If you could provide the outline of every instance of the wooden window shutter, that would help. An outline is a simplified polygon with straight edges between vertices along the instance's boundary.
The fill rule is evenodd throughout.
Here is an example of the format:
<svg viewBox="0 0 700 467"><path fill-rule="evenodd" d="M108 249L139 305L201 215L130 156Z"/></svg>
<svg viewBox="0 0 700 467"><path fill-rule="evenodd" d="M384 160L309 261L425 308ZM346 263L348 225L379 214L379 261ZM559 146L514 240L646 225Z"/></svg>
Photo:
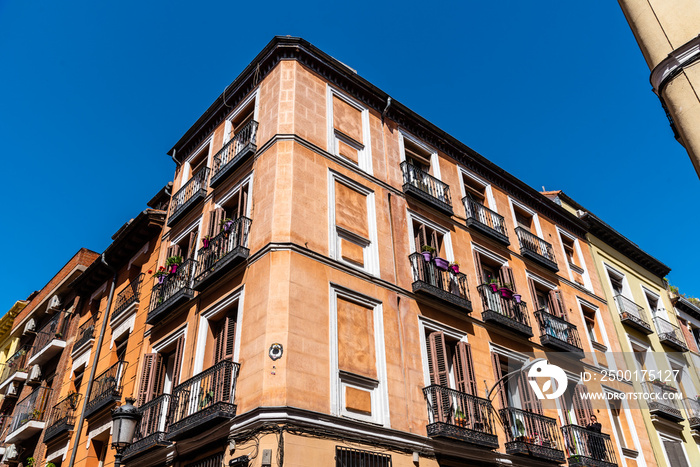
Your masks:
<svg viewBox="0 0 700 467"><path fill-rule="evenodd" d="M577 424L584 427L588 424L593 411L590 399L587 397L588 391L584 384L577 384L575 387L573 397L573 403Z"/></svg>
<svg viewBox="0 0 700 467"><path fill-rule="evenodd" d="M161 354L157 354L152 367L151 378L151 391L148 397L149 401L161 395L162 395L165 381L165 372L166 374L165 362Z"/></svg>
<svg viewBox="0 0 700 467"><path fill-rule="evenodd" d="M210 212L210 217L208 230L208 234L210 237L214 237L219 234L220 229L220 225L224 215L224 208L217 208Z"/></svg>
<svg viewBox="0 0 700 467"><path fill-rule="evenodd" d="M429 367L431 380L431 384L446 387L449 387L449 372L444 335L442 332L434 332L429 335Z"/></svg>
<svg viewBox="0 0 700 467"><path fill-rule="evenodd" d="M474 251L474 256L476 273L477 277L476 285L478 286L488 282L484 274L481 263L481 256L478 251Z"/></svg>
<svg viewBox="0 0 700 467"><path fill-rule="evenodd" d="M176 344L174 359L172 379L172 388L179 384L180 372L181 374L182 359L184 350L185 336L183 335L177 339Z"/></svg>
<svg viewBox="0 0 700 467"><path fill-rule="evenodd" d="M158 355L157 353L149 353L143 355L143 361L141 377L138 388L137 401L137 405L141 406L148 401L148 396L151 386L151 373L155 360Z"/></svg>
<svg viewBox="0 0 700 467"><path fill-rule="evenodd" d="M556 290L550 290L548 295L548 299L550 308L550 313L556 316L561 317L566 319L566 313L563 304L561 296L561 292Z"/></svg>
<svg viewBox="0 0 700 467"><path fill-rule="evenodd" d="M500 268L499 273L499 279L501 282L501 284L507 284L505 283L511 284L511 289L516 293L515 282L512 268L504 265Z"/></svg>
<svg viewBox="0 0 700 467"><path fill-rule="evenodd" d="M245 217L247 213L248 193L248 186L247 184L241 188L240 193L240 201L238 207L237 218Z"/></svg>
<svg viewBox="0 0 700 467"><path fill-rule="evenodd" d="M196 229L195 231L191 232L189 236L189 239L187 255L185 259L190 259L194 258L195 253L196 249L196 244L198 233Z"/></svg>
<svg viewBox="0 0 700 467"><path fill-rule="evenodd" d="M420 224L416 232L415 240L416 244L416 252L421 252L424 245L428 245L425 227L423 224Z"/></svg>
<svg viewBox="0 0 700 467"><path fill-rule="evenodd" d="M455 347L455 351L453 357L453 365L458 391L477 396L477 387L472 357L470 344L463 342L459 342Z"/></svg>
<svg viewBox="0 0 700 467"><path fill-rule="evenodd" d="M179 256L181 253L179 245L172 245L168 248L167 252L167 256L168 258L172 256Z"/></svg>
<svg viewBox="0 0 700 467"><path fill-rule="evenodd" d="M524 410L539 414L543 414L541 403L533 392L528 380L526 373L522 373L517 377L518 389L520 396L523 409Z"/></svg>
<svg viewBox="0 0 700 467"><path fill-rule="evenodd" d="M440 253L441 255L440 249L440 245L437 233L436 231L431 229L431 235L430 233L431 241L431 245L436 251L439 257Z"/></svg>
<svg viewBox="0 0 700 467"><path fill-rule="evenodd" d="M504 382L500 381L503 376L501 366L500 357L497 353L491 352L492 364L493 364L495 380L499 384L498 390L498 394L500 403L502 408L506 408L508 407L506 390Z"/></svg>
<svg viewBox="0 0 700 467"><path fill-rule="evenodd" d="M537 290L534 281L530 278L528 276L528 287L529 287L532 300L533 308L534 311L540 310L541 308L538 298L537 294Z"/></svg>
<svg viewBox="0 0 700 467"><path fill-rule="evenodd" d="M223 358L233 361L233 357L235 345L235 339L236 321L235 316L227 316L224 325L225 335L224 340L223 351L224 351Z"/></svg>

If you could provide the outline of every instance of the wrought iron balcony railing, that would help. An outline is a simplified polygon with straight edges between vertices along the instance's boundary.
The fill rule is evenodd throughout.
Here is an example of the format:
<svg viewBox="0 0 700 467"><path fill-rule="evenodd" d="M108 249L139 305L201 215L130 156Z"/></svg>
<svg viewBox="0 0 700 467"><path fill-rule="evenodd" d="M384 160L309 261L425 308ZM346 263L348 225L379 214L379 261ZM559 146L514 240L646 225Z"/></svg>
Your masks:
<svg viewBox="0 0 700 467"><path fill-rule="evenodd" d="M72 393L52 407L47 418L46 429L44 435L44 443L54 438L61 434L73 429L77 411L78 405L81 395L77 393Z"/></svg>
<svg viewBox="0 0 700 467"><path fill-rule="evenodd" d="M491 401L441 386L432 385L423 389L424 396L427 403L429 423L426 428L429 437L443 437L456 439L493 449L499 447Z"/></svg>
<svg viewBox="0 0 700 467"><path fill-rule="evenodd" d="M505 448L508 454L527 454L545 460L562 463L566 460L557 423L555 419L531 412L513 408L503 408L499 412L506 436Z"/></svg>
<svg viewBox="0 0 700 467"><path fill-rule="evenodd" d="M91 340L94 339L95 324L96 316L92 314L89 319L81 325L79 326L78 331L76 335L76 340L73 346L73 350L78 349Z"/></svg>
<svg viewBox="0 0 700 467"><path fill-rule="evenodd" d="M64 312L57 312L36 334L33 345L29 353L29 360L31 360L43 351L52 341L57 340L65 341L68 327L72 314Z"/></svg>
<svg viewBox="0 0 700 467"><path fill-rule="evenodd" d="M206 196L208 186L209 168L205 167L195 174L192 177L180 190L174 194L171 201L170 216L168 220L168 226L174 225L178 219L182 217L194 207L198 201L203 200Z"/></svg>
<svg viewBox="0 0 700 467"><path fill-rule="evenodd" d="M577 358L583 358L584 354L578 331L576 326L562 318L551 314L542 309L534 312L540 331L540 342L545 346L572 353Z"/></svg>
<svg viewBox="0 0 700 467"><path fill-rule="evenodd" d="M197 262L193 284L194 290L202 290L225 272L248 257L249 253L248 244L248 238L251 220L245 217L240 217L227 229L222 230L219 234L210 240L208 246L198 251Z"/></svg>
<svg viewBox="0 0 700 467"><path fill-rule="evenodd" d="M227 360L222 360L210 368L191 378L173 389L170 407L170 428L168 434L168 439L172 440L183 439L195 430L235 417L236 409L234 403L235 387L240 364Z"/></svg>
<svg viewBox="0 0 700 467"><path fill-rule="evenodd" d="M145 275L144 273L140 273L137 277L128 284L124 289L120 291L115 300L115 307L112 316L116 317L131 305L139 301L142 282Z"/></svg>
<svg viewBox="0 0 700 467"><path fill-rule="evenodd" d="M564 442L568 457L568 463L569 467L617 467L617 460L614 447L610 435L596 432L580 426L574 425L567 425L562 427L562 431Z"/></svg>
<svg viewBox="0 0 700 467"><path fill-rule="evenodd" d="M452 202L449 186L431 175L408 162L405 161L401 163L401 167L403 174L403 189L404 193L412 195L433 207L449 215L453 215Z"/></svg>
<svg viewBox="0 0 700 467"><path fill-rule="evenodd" d="M178 305L187 301L194 296L194 291L192 287L192 277L198 263L194 259L189 259L184 262L178 267L176 272L167 275L162 283L156 283L152 290L146 323L151 325L162 320L166 315L167 311L174 308Z"/></svg>
<svg viewBox="0 0 700 467"><path fill-rule="evenodd" d="M466 211L467 225L496 240L506 245L510 244L507 233L504 217L493 211L467 196L462 199Z"/></svg>
<svg viewBox="0 0 700 467"><path fill-rule="evenodd" d="M158 446L166 446L172 443L166 439L169 424L168 415L170 408L171 394L163 394L138 408L141 418L136 428L133 443L124 451L124 457L127 458L145 450Z"/></svg>
<svg viewBox="0 0 700 467"><path fill-rule="evenodd" d="M674 421L679 422L684 419L681 410L680 403L681 395L676 389L668 385L655 381L653 382L647 382L643 383L645 391L648 395L647 403L651 414L655 415L659 415Z"/></svg>
<svg viewBox="0 0 700 467"><path fill-rule="evenodd" d="M519 241L520 250L522 255L556 272L558 268L553 248L551 244L533 234L527 230L521 227L516 227L515 231Z"/></svg>
<svg viewBox="0 0 700 467"><path fill-rule="evenodd" d="M644 308L638 305L633 301L617 293L614 298L620 314L621 322L634 328L647 335L653 333L653 330L647 317Z"/></svg>
<svg viewBox="0 0 700 467"><path fill-rule="evenodd" d="M414 253L409 256L412 272L413 282L412 286L413 292L418 293L426 294L437 298L463 309L468 313L473 309L468 294L466 274L460 273L455 273L449 270L444 270L436 266L434 261L426 261L424 256L419 253Z"/></svg>
<svg viewBox="0 0 700 467"><path fill-rule="evenodd" d="M256 137L258 122L251 120L214 156L213 160L212 177L211 175L210 186L214 188L238 167L242 161L246 159L249 155L254 154L257 149L256 142Z"/></svg>
<svg viewBox="0 0 700 467"><path fill-rule="evenodd" d="M95 378L88 399L85 410L85 418L104 409L120 399L122 393L124 374L129 362L125 361L119 361Z"/></svg>
<svg viewBox="0 0 700 467"><path fill-rule="evenodd" d="M50 388L41 386L37 388L25 398L18 402L14 410L12 418L8 429L9 437L15 432L31 421L43 422L45 421L47 405L51 392Z"/></svg>
<svg viewBox="0 0 700 467"><path fill-rule="evenodd" d="M7 360L3 366L0 375L0 385L3 383L16 373L21 372L26 372L27 370L28 353L30 349L28 345L26 345L19 349L11 356Z"/></svg>
<svg viewBox="0 0 700 467"><path fill-rule="evenodd" d="M655 326L661 343L670 347L677 351L684 352L688 351L688 348L680 328L668 321L659 317L655 317L654 320Z"/></svg>
<svg viewBox="0 0 700 467"><path fill-rule="evenodd" d="M489 284L483 284L477 287L483 307L482 318L484 322L492 322L529 337L533 336L532 330L529 320L526 302L505 298L497 291L495 293Z"/></svg>
<svg viewBox="0 0 700 467"><path fill-rule="evenodd" d="M700 429L700 401L696 398L691 399L685 399L683 401L686 414L686 418L688 421L691 429Z"/></svg>

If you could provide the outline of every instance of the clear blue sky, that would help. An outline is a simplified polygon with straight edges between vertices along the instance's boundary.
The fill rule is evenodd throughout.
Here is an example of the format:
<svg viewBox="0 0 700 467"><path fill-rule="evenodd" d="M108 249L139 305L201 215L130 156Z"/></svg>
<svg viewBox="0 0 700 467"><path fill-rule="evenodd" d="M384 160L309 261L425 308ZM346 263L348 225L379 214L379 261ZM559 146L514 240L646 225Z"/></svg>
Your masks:
<svg viewBox="0 0 700 467"><path fill-rule="evenodd" d="M185 2L51 2L0 0L0 130L5 178L3 227L0 231L4 263L0 273L0 313L45 284L81 246L100 252L109 245L111 235L173 177L174 165L166 152L274 35L299 35L351 67L381 89L535 188L564 191L674 270L669 278L687 294L700 295L695 267L699 262L697 201L700 197L700 184L685 151L675 140L648 81L649 71L617 2L498 2L466 1L456 4L360 2Z"/></svg>

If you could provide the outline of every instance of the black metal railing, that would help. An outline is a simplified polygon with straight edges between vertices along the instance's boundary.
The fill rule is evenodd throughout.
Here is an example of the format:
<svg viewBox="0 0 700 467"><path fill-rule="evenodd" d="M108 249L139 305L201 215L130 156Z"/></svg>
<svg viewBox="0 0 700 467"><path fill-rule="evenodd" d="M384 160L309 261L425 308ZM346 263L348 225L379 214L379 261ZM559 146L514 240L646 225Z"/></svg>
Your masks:
<svg viewBox="0 0 700 467"><path fill-rule="evenodd" d="M51 439L59 433L72 429L75 421L78 405L81 395L77 393L72 393L52 407L47 418L46 429L44 437L45 440Z"/></svg>
<svg viewBox="0 0 700 467"><path fill-rule="evenodd" d="M235 165L238 161L238 156L245 147L256 144L256 137L258 122L252 120L244 126L213 158L212 179L216 177L221 172L225 170L229 164Z"/></svg>
<svg viewBox="0 0 700 467"><path fill-rule="evenodd" d="M88 399L85 411L91 413L95 412L99 408L110 401L121 398L124 374L129 362L123 361L119 361L95 378Z"/></svg>
<svg viewBox="0 0 700 467"><path fill-rule="evenodd" d="M503 408L499 412L506 436L506 451L510 453L516 452L521 453L528 453L551 460L564 460L563 448L557 422L554 418L515 408Z"/></svg>
<svg viewBox="0 0 700 467"><path fill-rule="evenodd" d="M58 312L37 332L31 349L29 359L41 352L53 339L65 340L68 327L72 314L64 312Z"/></svg>
<svg viewBox="0 0 700 467"><path fill-rule="evenodd" d="M37 388L25 398L18 402L14 410L11 422L8 429L8 433L14 432L31 421L44 421L47 414L47 405L51 392L50 388L42 386Z"/></svg>
<svg viewBox="0 0 700 467"><path fill-rule="evenodd" d="M484 226L507 239L507 232L504 217L499 214L467 196L462 199L466 212L467 220L471 220Z"/></svg>
<svg viewBox="0 0 700 467"><path fill-rule="evenodd" d="M221 267L228 262L228 255L234 255L242 249L248 250L248 239L251 222L250 218L240 217L234 221L230 228L224 229L217 235L210 240L208 246L198 251L197 262L194 281L199 282L216 269Z"/></svg>
<svg viewBox="0 0 700 467"><path fill-rule="evenodd" d="M170 218L176 218L180 212L188 206L188 202L193 199L196 195L202 194L206 194L210 168L206 167L195 174L192 177L178 192L173 195L171 203L170 214Z"/></svg>
<svg viewBox="0 0 700 467"><path fill-rule="evenodd" d="M92 314L86 322L79 326L76 340L73 346L73 349L77 349L79 348L90 340L94 338L96 316Z"/></svg>
<svg viewBox="0 0 700 467"><path fill-rule="evenodd" d="M660 317L655 317L654 320L655 325L660 341L665 344L669 345L680 351L687 351L688 348L680 328L668 321Z"/></svg>
<svg viewBox="0 0 700 467"><path fill-rule="evenodd" d="M644 308L638 305L633 301L618 293L614 298L618 308L623 323L628 322L643 331L653 332L645 311Z"/></svg>
<svg viewBox="0 0 700 467"><path fill-rule="evenodd" d="M617 465L617 460L614 447L610 435L596 432L580 426L574 425L567 425L562 427L562 432L569 462L569 466L585 466L594 465L598 467L607 466L611 467Z"/></svg>
<svg viewBox="0 0 700 467"><path fill-rule="evenodd" d="M149 308L149 313L162 305L167 303L169 299L173 297L183 290L191 291L192 283L192 275L196 268L196 261L192 259L188 259L179 265L176 272L168 274L162 283L156 283L152 290Z"/></svg>
<svg viewBox="0 0 700 467"><path fill-rule="evenodd" d="M401 168L403 173L404 191L407 188L412 188L431 199L436 200L440 203L451 209L452 205L452 201L449 186L431 175L408 162L405 161L401 163Z"/></svg>
<svg viewBox="0 0 700 467"><path fill-rule="evenodd" d="M408 257L411 263L412 275L414 283L419 283L421 287L428 285L433 293L451 302L455 298L468 302L469 298L466 275L463 273L455 273L450 270L444 270L438 267L433 260L427 261L423 255L419 253L413 253ZM467 304L471 309L471 303ZM414 291L416 291L416 286L414 285Z"/></svg>
<svg viewBox="0 0 700 467"><path fill-rule="evenodd" d="M538 237L522 227L516 227L515 231L518 238L522 255L527 255L528 253L549 263L552 263L556 268L556 259L552 245L544 240Z"/></svg>
<svg viewBox="0 0 700 467"><path fill-rule="evenodd" d="M477 287L481 299L484 312L489 312L496 313L502 317L518 325L517 328L524 332L529 330L531 336L531 328L527 310L527 304L523 301L518 301L513 298L504 298L499 291L494 292L490 284L483 284ZM509 324L501 319L499 322Z"/></svg>
<svg viewBox="0 0 700 467"><path fill-rule="evenodd" d="M168 415L170 408L171 394L163 394L138 408L141 418L136 428L134 438L134 444L129 448L136 449L147 444L155 444L164 441L168 429L169 423Z"/></svg>
<svg viewBox="0 0 700 467"><path fill-rule="evenodd" d="M643 383L645 391L647 394L647 403L651 412L663 415L678 421L683 419L680 403L681 395L676 389L666 384L656 381Z"/></svg>
<svg viewBox="0 0 700 467"><path fill-rule="evenodd" d="M8 358L2 368L2 372L0 374L0 385L15 373L19 371L26 371L27 369L28 353L30 349L28 345L25 345Z"/></svg>
<svg viewBox="0 0 700 467"><path fill-rule="evenodd" d="M498 443L492 405L489 400L441 386L432 385L423 389L424 396L427 404L429 423L427 430L429 436L443 436L452 437L493 447L497 447Z"/></svg>
<svg viewBox="0 0 700 467"><path fill-rule="evenodd" d="M390 454L381 453L357 449L341 446L336 446L335 451L335 465L346 467L392 467L392 458ZM211 464L212 467L220 465L221 462ZM201 467L209 467L208 465Z"/></svg>
<svg viewBox="0 0 700 467"><path fill-rule="evenodd" d="M582 352L582 346L578 332L577 327L563 318L551 314L542 309L534 312L541 334L540 339L542 343L557 346L562 350L576 352Z"/></svg>
<svg viewBox="0 0 700 467"><path fill-rule="evenodd" d="M240 364L227 360L222 360L210 368L191 378L173 389L170 407L170 421L171 427L198 413L218 404L223 404L232 406L234 401L235 387Z"/></svg>
<svg viewBox="0 0 700 467"><path fill-rule="evenodd" d="M696 398L689 399L684 399L683 403L685 408L686 416L687 421L688 419L689 424L692 429L696 429L700 427L700 401Z"/></svg>
<svg viewBox="0 0 700 467"><path fill-rule="evenodd" d="M118 316L121 312L134 303L139 301L142 281L145 275L144 273L141 273L133 280L121 291L120 291L115 300L115 308L112 316Z"/></svg>

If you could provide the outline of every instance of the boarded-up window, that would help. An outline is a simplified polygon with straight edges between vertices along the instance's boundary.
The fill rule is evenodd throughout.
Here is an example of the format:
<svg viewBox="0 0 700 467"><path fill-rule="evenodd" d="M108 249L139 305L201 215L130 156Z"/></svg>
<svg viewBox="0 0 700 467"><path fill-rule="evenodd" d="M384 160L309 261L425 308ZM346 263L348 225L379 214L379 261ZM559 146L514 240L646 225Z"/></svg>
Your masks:
<svg viewBox="0 0 700 467"><path fill-rule="evenodd" d="M338 342L338 364L339 370L371 378L377 379L373 313L372 309L341 298L337 298Z"/></svg>
<svg viewBox="0 0 700 467"><path fill-rule="evenodd" d="M334 200L334 220L336 237L335 241L336 247L336 258L363 268L368 268L367 253L370 243L370 225L368 199L368 193L336 180L333 182Z"/></svg>
<svg viewBox="0 0 700 467"><path fill-rule="evenodd" d="M352 100L348 97L341 97L336 91L331 90L327 107L328 115L328 130L331 137L329 144L329 151L340 156L370 174L372 170L369 131L369 111L359 103Z"/></svg>

